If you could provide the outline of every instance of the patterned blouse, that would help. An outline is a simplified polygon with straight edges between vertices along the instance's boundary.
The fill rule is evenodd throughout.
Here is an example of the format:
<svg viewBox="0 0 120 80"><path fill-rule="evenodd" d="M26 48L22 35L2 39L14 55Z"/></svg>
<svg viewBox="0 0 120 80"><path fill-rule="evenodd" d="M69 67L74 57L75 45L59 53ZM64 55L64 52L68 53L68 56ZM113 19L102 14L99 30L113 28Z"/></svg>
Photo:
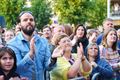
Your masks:
<svg viewBox="0 0 120 80"><path fill-rule="evenodd" d="M115 64L118 63L120 63L120 56L117 50L115 51L114 51L110 48L105 48L105 47L101 45L100 47L99 45L100 49L100 54L101 58L105 58L113 68L115 68Z"/></svg>

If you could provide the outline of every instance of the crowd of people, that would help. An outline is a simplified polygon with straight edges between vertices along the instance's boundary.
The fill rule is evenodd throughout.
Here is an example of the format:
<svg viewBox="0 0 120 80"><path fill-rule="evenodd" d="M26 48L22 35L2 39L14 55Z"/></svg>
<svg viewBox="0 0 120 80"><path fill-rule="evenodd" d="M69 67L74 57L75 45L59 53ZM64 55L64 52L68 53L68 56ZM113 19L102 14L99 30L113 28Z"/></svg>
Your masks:
<svg viewBox="0 0 120 80"><path fill-rule="evenodd" d="M54 24L48 25L43 26L42 32L38 32L36 29L35 24L35 18L30 11L22 11L18 17L17 24L15 28L15 30L7 30L6 29L4 33L0 33L2 34L0 41L0 80L93 80L94 75L97 73L99 75L97 75L95 80L120 80L120 29L116 30L114 26L113 20L108 18L103 21L103 32L101 32L97 29L87 29L83 24L79 24L74 27L74 28L69 25Z"/></svg>

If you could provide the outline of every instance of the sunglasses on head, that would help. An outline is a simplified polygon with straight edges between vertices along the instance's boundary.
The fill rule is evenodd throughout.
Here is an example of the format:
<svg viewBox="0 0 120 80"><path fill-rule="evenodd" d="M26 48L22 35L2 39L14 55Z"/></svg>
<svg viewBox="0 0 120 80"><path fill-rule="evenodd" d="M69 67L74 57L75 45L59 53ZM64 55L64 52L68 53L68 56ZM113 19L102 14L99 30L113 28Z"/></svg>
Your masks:
<svg viewBox="0 0 120 80"><path fill-rule="evenodd" d="M32 12L30 11L22 11L19 15L20 18L23 14L28 13L32 15Z"/></svg>

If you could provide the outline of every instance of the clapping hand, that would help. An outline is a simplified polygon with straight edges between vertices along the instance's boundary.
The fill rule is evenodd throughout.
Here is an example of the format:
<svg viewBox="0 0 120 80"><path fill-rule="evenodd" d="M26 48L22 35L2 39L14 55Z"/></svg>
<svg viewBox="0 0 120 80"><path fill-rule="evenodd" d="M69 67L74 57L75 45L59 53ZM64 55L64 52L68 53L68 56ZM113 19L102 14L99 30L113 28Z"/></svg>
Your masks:
<svg viewBox="0 0 120 80"><path fill-rule="evenodd" d="M78 58L82 59L84 55L83 47L82 43L79 43L80 46L77 47L77 52Z"/></svg>
<svg viewBox="0 0 120 80"><path fill-rule="evenodd" d="M55 48L52 55L52 58L56 58L62 56L64 53L64 49L60 46L59 46Z"/></svg>
<svg viewBox="0 0 120 80"><path fill-rule="evenodd" d="M71 42L72 42L72 46L74 46L78 39L77 35L76 37L75 35L73 39Z"/></svg>
<svg viewBox="0 0 120 80"><path fill-rule="evenodd" d="M33 37L30 42L30 56L32 59L35 53L35 41L34 37Z"/></svg>

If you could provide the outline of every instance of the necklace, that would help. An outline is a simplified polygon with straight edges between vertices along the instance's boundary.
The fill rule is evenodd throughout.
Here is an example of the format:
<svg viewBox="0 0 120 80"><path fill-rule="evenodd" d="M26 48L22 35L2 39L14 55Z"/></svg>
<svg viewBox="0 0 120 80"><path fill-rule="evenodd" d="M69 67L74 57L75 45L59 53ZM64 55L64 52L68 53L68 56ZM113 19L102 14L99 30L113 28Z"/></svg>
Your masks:
<svg viewBox="0 0 120 80"><path fill-rule="evenodd" d="M64 55L63 58L68 61L72 66L75 61L72 57L72 54L68 60Z"/></svg>

